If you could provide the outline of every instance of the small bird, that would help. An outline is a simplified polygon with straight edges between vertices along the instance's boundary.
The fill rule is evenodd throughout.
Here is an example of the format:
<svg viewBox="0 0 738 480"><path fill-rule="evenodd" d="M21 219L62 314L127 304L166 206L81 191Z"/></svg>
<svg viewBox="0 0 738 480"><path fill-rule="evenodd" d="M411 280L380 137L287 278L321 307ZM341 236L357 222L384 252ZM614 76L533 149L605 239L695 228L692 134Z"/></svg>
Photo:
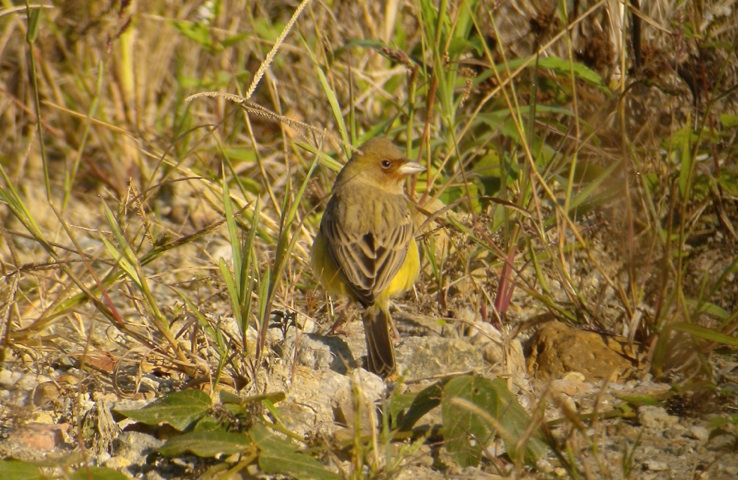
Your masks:
<svg viewBox="0 0 738 480"><path fill-rule="evenodd" d="M328 293L357 301L364 307L363 318L368 355L368 370L385 378L395 372L394 348L390 332L391 318L389 312L390 299L408 290L413 286L420 269L420 258L414 234L413 205L403 189L406 177L426 170L421 164L407 159L393 143L385 138L377 137L365 142L339 173L312 248L311 265Z"/></svg>

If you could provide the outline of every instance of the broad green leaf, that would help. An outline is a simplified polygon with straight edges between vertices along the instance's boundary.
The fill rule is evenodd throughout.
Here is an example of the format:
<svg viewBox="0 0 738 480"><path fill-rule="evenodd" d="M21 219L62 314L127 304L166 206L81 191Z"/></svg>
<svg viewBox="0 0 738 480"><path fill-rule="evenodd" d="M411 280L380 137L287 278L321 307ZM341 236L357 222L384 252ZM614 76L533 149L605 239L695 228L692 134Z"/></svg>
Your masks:
<svg viewBox="0 0 738 480"><path fill-rule="evenodd" d="M389 413L392 423L391 427L394 429L398 427L403 419L404 414L408 411L417 395L406 393L395 392L391 397L389 408Z"/></svg>
<svg viewBox="0 0 738 480"><path fill-rule="evenodd" d="M214 416L215 415L210 414L205 416L198 420L192 429L192 432L197 432L201 433L206 432L228 432L228 427L227 422L223 422Z"/></svg>
<svg viewBox="0 0 738 480"><path fill-rule="evenodd" d="M172 457L184 454L188 452L201 457L218 457L224 455L229 455L242 452L248 449L253 443L246 433L240 433L220 431L195 431L176 436L169 439L159 450L161 454L168 457Z"/></svg>
<svg viewBox="0 0 738 480"><path fill-rule="evenodd" d="M69 476L69 480L128 480L127 476L113 469L101 467L92 467L88 468L81 468ZM13 478L11 477L2 477L5 478Z"/></svg>
<svg viewBox="0 0 738 480"><path fill-rule="evenodd" d="M460 465L465 466L477 465L481 458L482 449L491 441L494 435L499 435L503 440L509 456L515 459L521 452L516 451L519 441L524 438L531 422L530 418L512 393L508 390L504 379L491 380L481 377L463 376L452 379L444 388L442 402L442 414L444 429L445 446L452 454ZM545 444L534 436L527 439L524 455L527 462L532 463L546 452Z"/></svg>
<svg viewBox="0 0 738 480"><path fill-rule="evenodd" d="M156 425L167 423L176 429L182 431L207 414L211 407L211 398L201 390L186 390L168 394L162 398L138 410L123 410L115 409L116 412L148 425Z"/></svg>
<svg viewBox="0 0 738 480"><path fill-rule="evenodd" d="M408 431L413 428L419 419L441 403L443 382L432 385L419 392L416 396L407 412L402 419L400 426L400 431Z"/></svg>
<svg viewBox="0 0 738 480"><path fill-rule="evenodd" d="M260 449L259 464L264 472L274 474L279 473L291 475L299 479L330 480L340 479L339 475L329 470L317 460L309 455L297 452L296 448L289 440L276 436L260 424L255 424L251 431L251 437Z"/></svg>
<svg viewBox="0 0 738 480"><path fill-rule="evenodd" d="M0 478L4 479L25 480L42 480L46 478L46 476L42 475L39 470L35 465L20 461L9 460L5 461L0 461Z"/></svg>

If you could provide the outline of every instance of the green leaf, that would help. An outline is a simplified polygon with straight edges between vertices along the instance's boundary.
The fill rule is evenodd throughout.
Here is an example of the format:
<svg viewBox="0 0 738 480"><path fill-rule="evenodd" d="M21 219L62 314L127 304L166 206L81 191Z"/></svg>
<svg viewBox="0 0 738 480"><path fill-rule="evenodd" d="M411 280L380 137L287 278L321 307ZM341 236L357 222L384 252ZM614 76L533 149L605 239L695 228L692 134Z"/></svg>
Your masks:
<svg viewBox="0 0 738 480"><path fill-rule="evenodd" d="M248 31L245 31L225 38L225 39L220 42L221 45L226 48L240 43L243 41L248 39L252 32Z"/></svg>
<svg viewBox="0 0 738 480"><path fill-rule="evenodd" d="M555 56L551 57L540 57L537 61L538 68L543 69L548 69L561 76L568 76L572 74L577 78L586 82L596 87L603 92L609 94L610 90L601 76L581 63L573 62ZM531 57L509 60L506 65L496 65L495 68L502 73L508 70L514 71L524 65L528 68L535 66L536 62L531 61Z"/></svg>
<svg viewBox="0 0 738 480"><path fill-rule="evenodd" d="M38 468L34 465L29 463L12 460L7 461L0 461L0 478L6 479L23 480L42 480L46 477L40 473Z"/></svg>
<svg viewBox="0 0 738 480"><path fill-rule="evenodd" d="M87 468L81 468L69 476L69 480L127 480L127 476L113 469L101 467L91 467Z"/></svg>
<svg viewBox="0 0 738 480"><path fill-rule="evenodd" d="M227 432L228 430L226 422L221 422L219 419L212 415L206 415L195 423L194 427L192 429L193 432Z"/></svg>
<svg viewBox="0 0 738 480"><path fill-rule="evenodd" d="M738 196L738 174L733 172L727 171L723 170L725 171L721 171L721 175L716 179L720 185L726 192L732 194L730 195Z"/></svg>
<svg viewBox="0 0 738 480"><path fill-rule="evenodd" d="M30 7L27 7L29 11L27 14L28 18L28 26L27 30L26 39L29 44L35 43L36 39L37 39L40 19L43 12L43 8L39 6L39 8L30 9Z"/></svg>
<svg viewBox="0 0 738 480"><path fill-rule="evenodd" d="M208 50L213 50L213 41L212 43L210 28L202 23L195 23L180 21L173 21L170 22L175 29L191 40L197 43Z"/></svg>
<svg viewBox="0 0 738 480"><path fill-rule="evenodd" d="M420 418L429 412L440 404L442 396L442 389L445 382L439 382L419 392L413 401L408 411L402 420L400 427L401 432L411 430Z"/></svg>
<svg viewBox="0 0 738 480"><path fill-rule="evenodd" d="M182 431L207 414L211 407L211 400L209 396L200 390L186 390L168 394L162 398L138 410L123 410L115 409L116 412L148 425L158 425L164 423L168 423L176 429Z"/></svg>
<svg viewBox="0 0 738 480"><path fill-rule="evenodd" d="M606 83L599 74L580 63L573 62L556 57L539 57L538 62L539 68L544 68L552 70L563 75L567 75L572 72L579 79L583 80L588 83L599 88L603 91L609 93Z"/></svg>
<svg viewBox="0 0 738 480"><path fill-rule="evenodd" d="M616 397L620 399L635 407L645 406L661 406L663 403L652 396L648 395L634 396L626 395Z"/></svg>
<svg viewBox="0 0 738 480"><path fill-rule="evenodd" d="M391 429L394 429L398 427L403 419L406 411L411 407L416 395L408 393L403 393L395 392L391 397L389 408L389 415L392 421Z"/></svg>
<svg viewBox="0 0 738 480"><path fill-rule="evenodd" d="M311 456L297 452L296 447L288 440L279 437L270 432L262 424L255 424L251 431L251 437L261 451L259 458L259 466L267 473L281 473L290 475L299 479L332 480L340 479L339 475L329 470L322 464Z"/></svg>
<svg viewBox="0 0 738 480"><path fill-rule="evenodd" d="M170 438L158 451L163 455L169 457L173 457L187 453L191 453L200 457L208 458L234 454L246 451L253 443L246 434L220 431L197 431L187 433Z"/></svg>
<svg viewBox="0 0 738 480"><path fill-rule="evenodd" d="M713 303L709 302L687 299L685 303L695 309L693 315L706 314L714 317L720 321L725 321L731 316L730 312ZM705 273L709 275L713 275L716 273L714 272Z"/></svg>
<svg viewBox="0 0 738 480"><path fill-rule="evenodd" d="M680 156L679 161L680 165L679 178L678 184L681 197L684 201L688 201L690 196L693 179L693 168L695 159L692 154L691 143L691 135L683 135L682 137L681 148L676 153Z"/></svg>
<svg viewBox="0 0 738 480"><path fill-rule="evenodd" d="M738 346L738 338L721 333L721 332L704 327L683 322L673 324L673 329L684 332L699 338L712 342L733 346Z"/></svg>
<svg viewBox="0 0 738 480"><path fill-rule="evenodd" d="M738 127L738 115L721 114L720 117L720 121L723 127L730 128Z"/></svg>
<svg viewBox="0 0 738 480"><path fill-rule="evenodd" d="M495 434L501 436L510 458L517 458L521 452L517 451L519 441L526 438L531 419L510 392L504 379L489 380L485 378L472 376L462 376L450 380L443 390L442 407L442 414L444 429L445 446L461 466L476 466L481 458L482 449L490 442ZM535 436L526 439L524 457L527 462L532 463L547 451L545 444Z"/></svg>
<svg viewBox="0 0 738 480"><path fill-rule="evenodd" d="M277 403L285 400L287 396L285 392L279 391L245 397L241 397L232 393L222 390L220 394L220 399L223 404L233 404L246 405L251 403L269 401L267 402Z"/></svg>
<svg viewBox="0 0 738 480"><path fill-rule="evenodd" d="M314 63L319 82L328 101L334 116L334 119L341 135L347 157L351 156L352 152L350 148L351 144L349 137L347 128L337 95L333 89L331 83L326 76L317 58L314 53L310 48L306 41L303 40L303 45Z"/></svg>

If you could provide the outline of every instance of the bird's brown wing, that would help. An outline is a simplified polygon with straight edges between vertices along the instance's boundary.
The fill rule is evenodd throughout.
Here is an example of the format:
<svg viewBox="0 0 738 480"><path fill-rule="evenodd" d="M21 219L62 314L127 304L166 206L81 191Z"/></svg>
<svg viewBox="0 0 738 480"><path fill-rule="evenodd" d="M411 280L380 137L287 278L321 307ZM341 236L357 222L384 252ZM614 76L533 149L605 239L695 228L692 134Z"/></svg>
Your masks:
<svg viewBox="0 0 738 480"><path fill-rule="evenodd" d="M327 207L320 229L325 237L330 257L338 267L341 275L361 303L368 305L373 304L376 298L390 283L401 267L407 254L409 244L413 236L413 227L410 209L404 196L387 194L386 198L374 198L371 203L366 203L357 211L340 208L341 202L332 200Z"/></svg>

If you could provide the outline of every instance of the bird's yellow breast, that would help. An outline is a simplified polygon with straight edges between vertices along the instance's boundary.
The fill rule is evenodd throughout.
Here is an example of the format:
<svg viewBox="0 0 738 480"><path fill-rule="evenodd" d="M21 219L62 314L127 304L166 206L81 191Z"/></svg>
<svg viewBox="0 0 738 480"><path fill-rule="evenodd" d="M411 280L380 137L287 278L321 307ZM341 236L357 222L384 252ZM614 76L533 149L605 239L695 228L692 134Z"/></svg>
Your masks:
<svg viewBox="0 0 738 480"><path fill-rule="evenodd" d="M328 252L325 238L322 233L318 232L311 251L311 266L319 277L320 281L329 294L345 298L356 299L351 287L347 284L339 273L338 269ZM392 280L384 290L377 295L375 302L379 305L387 305L390 298L397 296L411 289L420 271L420 258L417 244L414 239L409 244L406 256L402 265Z"/></svg>

